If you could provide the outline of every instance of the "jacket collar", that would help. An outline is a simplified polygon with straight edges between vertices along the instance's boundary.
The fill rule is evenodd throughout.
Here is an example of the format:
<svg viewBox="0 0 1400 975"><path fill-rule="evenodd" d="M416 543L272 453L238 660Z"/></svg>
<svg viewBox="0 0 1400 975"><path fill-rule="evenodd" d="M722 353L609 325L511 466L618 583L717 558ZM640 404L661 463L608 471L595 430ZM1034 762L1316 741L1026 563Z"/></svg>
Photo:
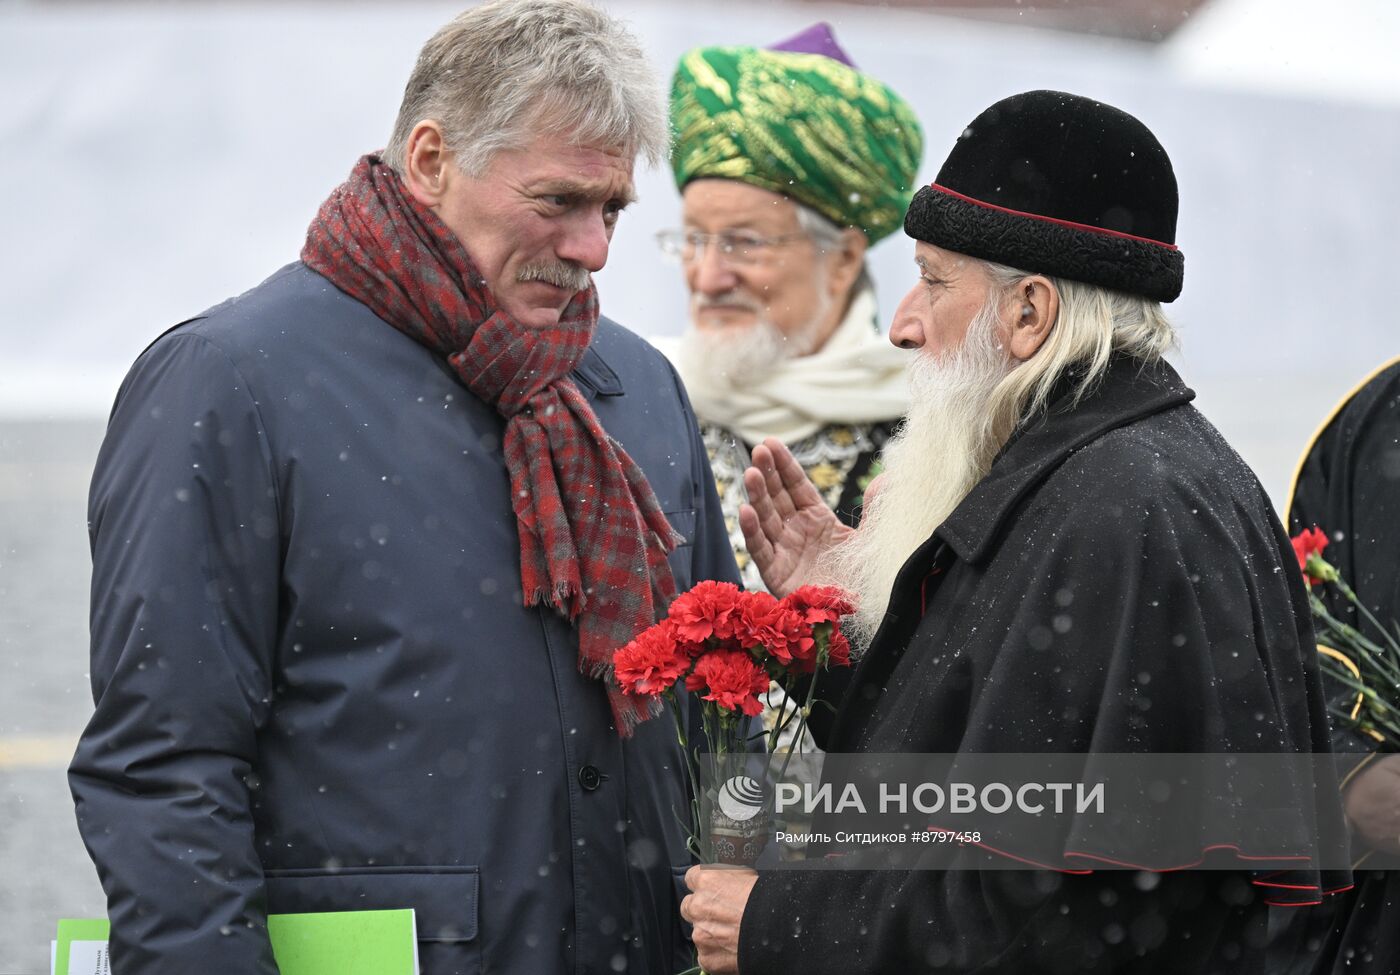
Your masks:
<svg viewBox="0 0 1400 975"><path fill-rule="evenodd" d="M978 483L935 532L935 537L947 543L961 560L975 564L988 557L994 539L1019 502L1051 474L1072 453L1110 431L1192 400L1195 395L1166 361L1145 365L1124 355L1115 355L1101 378L1076 406L1070 407L1069 386L1083 372L1072 369L1060 385L1045 413L1018 431L996 457L987 475Z"/></svg>
<svg viewBox="0 0 1400 975"><path fill-rule="evenodd" d="M625 392L620 378L599 352L595 342L589 346L584 355L570 374L586 397L591 400L597 396L617 396Z"/></svg>

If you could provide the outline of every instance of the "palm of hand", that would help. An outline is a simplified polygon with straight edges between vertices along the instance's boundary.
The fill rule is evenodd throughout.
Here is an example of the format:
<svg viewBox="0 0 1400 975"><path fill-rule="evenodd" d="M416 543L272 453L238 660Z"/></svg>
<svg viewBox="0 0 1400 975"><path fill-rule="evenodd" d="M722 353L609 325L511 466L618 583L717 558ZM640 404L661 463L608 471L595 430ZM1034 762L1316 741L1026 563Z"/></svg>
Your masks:
<svg viewBox="0 0 1400 975"><path fill-rule="evenodd" d="M751 502L740 509L740 523L748 549L769 591L780 597L815 579L819 561L825 553L848 536L852 530L841 522L828 507L789 451L778 441L770 439L753 449L753 466L745 472L744 483Z"/></svg>
<svg viewBox="0 0 1400 975"><path fill-rule="evenodd" d="M808 508L796 512L785 521L780 535L773 547L773 557L766 568L760 564L760 571L769 590L778 595L786 594L815 579L819 559L853 530L840 522L828 508L823 507L819 510Z"/></svg>

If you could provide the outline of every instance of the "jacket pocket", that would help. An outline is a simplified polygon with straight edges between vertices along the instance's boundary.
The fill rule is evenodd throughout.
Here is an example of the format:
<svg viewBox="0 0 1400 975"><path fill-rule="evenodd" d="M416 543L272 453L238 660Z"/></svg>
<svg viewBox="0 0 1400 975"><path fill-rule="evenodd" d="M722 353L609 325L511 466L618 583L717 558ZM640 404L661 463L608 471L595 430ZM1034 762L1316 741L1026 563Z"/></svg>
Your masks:
<svg viewBox="0 0 1400 975"><path fill-rule="evenodd" d="M478 933L479 872L476 866L464 867L357 867L331 871L315 869L270 870L264 875L270 913L414 909L418 942L454 944L476 941Z"/></svg>

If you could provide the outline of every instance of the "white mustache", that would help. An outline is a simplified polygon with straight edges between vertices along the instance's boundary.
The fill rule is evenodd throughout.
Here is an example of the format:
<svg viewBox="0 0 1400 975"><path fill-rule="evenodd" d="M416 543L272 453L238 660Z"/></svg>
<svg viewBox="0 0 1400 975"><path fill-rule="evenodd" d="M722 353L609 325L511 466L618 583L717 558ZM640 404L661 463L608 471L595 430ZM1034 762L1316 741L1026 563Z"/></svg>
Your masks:
<svg viewBox="0 0 1400 975"><path fill-rule="evenodd" d="M736 292L716 296L710 296L697 294L692 297L692 307L694 311L703 311L708 309L725 307L732 308L737 307L758 314L763 312L762 305L755 299L744 296Z"/></svg>

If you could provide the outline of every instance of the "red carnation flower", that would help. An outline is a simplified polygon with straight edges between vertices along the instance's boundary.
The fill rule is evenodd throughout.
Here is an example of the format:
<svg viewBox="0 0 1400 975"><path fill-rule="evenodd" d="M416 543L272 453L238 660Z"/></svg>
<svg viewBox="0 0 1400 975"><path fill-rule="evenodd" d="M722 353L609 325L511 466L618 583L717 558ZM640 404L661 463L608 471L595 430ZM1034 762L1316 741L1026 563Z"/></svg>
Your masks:
<svg viewBox="0 0 1400 975"><path fill-rule="evenodd" d="M742 592L736 611L730 614L726 630L733 648L752 651L765 646L773 653L774 635L772 631L772 624L775 612L788 612L780 609L780 602L765 590ZM780 648L777 655L783 656Z"/></svg>
<svg viewBox="0 0 1400 975"><path fill-rule="evenodd" d="M725 640L733 636L731 618L739 604L741 593L736 585L724 582L704 581L678 597L671 605L668 616L680 638L697 645L712 637Z"/></svg>
<svg viewBox="0 0 1400 975"><path fill-rule="evenodd" d="M773 657L785 666L791 666L803 673L810 673L815 669L816 647L812 626L804 621L800 614L780 601L760 621L760 641Z"/></svg>
<svg viewBox="0 0 1400 975"><path fill-rule="evenodd" d="M731 711L740 711L750 717L761 713L763 705L758 696L768 691L769 679L763 668L746 652L734 650L713 650L700 657L693 672L686 678L686 688L691 691L707 690L703 698Z"/></svg>
<svg viewBox="0 0 1400 975"><path fill-rule="evenodd" d="M853 613L854 609L850 595L837 587L829 586L802 586L784 598L783 602L800 615L804 621L810 624L839 622L841 617Z"/></svg>
<svg viewBox="0 0 1400 975"><path fill-rule="evenodd" d="M1330 574L1325 571L1331 568L1321 557L1321 553L1328 543L1327 535L1315 526L1301 532L1290 540L1300 567L1309 583L1318 584L1328 580L1329 575L1335 575L1335 569ZM1309 571L1309 562L1316 555L1316 564L1312 566L1313 571Z"/></svg>
<svg viewBox="0 0 1400 975"><path fill-rule="evenodd" d="M847 637L837 628L833 628L829 639L828 650L828 661L830 666L850 666L850 647Z"/></svg>
<svg viewBox="0 0 1400 975"><path fill-rule="evenodd" d="M690 660L677 640L673 625L667 620L644 631L622 648L615 652L613 660L616 680L626 693L641 696L656 696L671 688L690 666Z"/></svg>
<svg viewBox="0 0 1400 975"><path fill-rule="evenodd" d="M751 649L762 643L763 636L762 627L763 622L778 602L775 597L763 590L741 592L736 608L727 619L726 633L735 645L734 649Z"/></svg>
<svg viewBox="0 0 1400 975"><path fill-rule="evenodd" d="M778 604L778 600L770 593L763 589L741 592L737 607L742 616L759 616L769 611Z"/></svg>

